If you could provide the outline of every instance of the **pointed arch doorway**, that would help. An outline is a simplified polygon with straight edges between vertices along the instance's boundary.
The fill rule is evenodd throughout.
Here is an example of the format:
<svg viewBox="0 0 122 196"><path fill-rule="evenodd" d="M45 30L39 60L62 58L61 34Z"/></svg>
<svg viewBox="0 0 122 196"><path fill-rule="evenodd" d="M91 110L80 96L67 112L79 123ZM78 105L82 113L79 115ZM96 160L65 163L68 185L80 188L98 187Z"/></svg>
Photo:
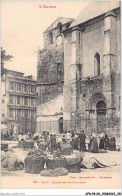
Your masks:
<svg viewBox="0 0 122 196"><path fill-rule="evenodd" d="M101 100L97 102L96 107L97 121L97 132L99 133L106 132L106 103L102 100Z"/></svg>

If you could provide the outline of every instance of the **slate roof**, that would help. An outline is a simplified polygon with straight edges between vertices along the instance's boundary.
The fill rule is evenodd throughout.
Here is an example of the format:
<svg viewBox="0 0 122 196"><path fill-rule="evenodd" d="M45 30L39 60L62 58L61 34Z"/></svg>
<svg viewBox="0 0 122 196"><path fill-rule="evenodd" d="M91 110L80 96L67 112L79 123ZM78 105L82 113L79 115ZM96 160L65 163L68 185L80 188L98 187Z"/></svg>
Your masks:
<svg viewBox="0 0 122 196"><path fill-rule="evenodd" d="M92 1L81 13L77 16L75 21L71 24L69 28L76 26L79 24L83 23L96 17L106 13L107 12L111 10L113 10L120 7L120 1Z"/></svg>

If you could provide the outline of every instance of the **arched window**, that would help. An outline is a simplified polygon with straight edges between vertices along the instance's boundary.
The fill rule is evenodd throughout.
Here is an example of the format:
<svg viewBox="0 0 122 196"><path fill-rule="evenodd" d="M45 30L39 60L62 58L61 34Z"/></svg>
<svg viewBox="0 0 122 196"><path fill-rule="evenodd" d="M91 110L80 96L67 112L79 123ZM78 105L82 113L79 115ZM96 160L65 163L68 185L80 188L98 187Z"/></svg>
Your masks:
<svg viewBox="0 0 122 196"><path fill-rule="evenodd" d="M94 71L95 75L100 75L100 56L97 52L94 57Z"/></svg>
<svg viewBox="0 0 122 196"><path fill-rule="evenodd" d="M59 34L63 33L62 32L62 23L60 21L57 25L57 26L59 30Z"/></svg>
<svg viewBox="0 0 122 196"><path fill-rule="evenodd" d="M49 34L49 44L52 44L53 42L53 33L51 31Z"/></svg>

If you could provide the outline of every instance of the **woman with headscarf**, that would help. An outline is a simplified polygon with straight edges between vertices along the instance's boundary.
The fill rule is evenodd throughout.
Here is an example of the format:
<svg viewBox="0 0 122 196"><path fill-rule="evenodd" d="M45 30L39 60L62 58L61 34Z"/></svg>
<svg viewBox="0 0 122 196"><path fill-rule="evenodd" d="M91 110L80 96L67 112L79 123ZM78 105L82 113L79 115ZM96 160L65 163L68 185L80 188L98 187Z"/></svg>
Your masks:
<svg viewBox="0 0 122 196"><path fill-rule="evenodd" d="M64 134L62 138L62 143L66 143L66 138Z"/></svg>
<svg viewBox="0 0 122 196"><path fill-rule="evenodd" d="M106 133L105 135L104 141L105 143L105 150L109 150L109 139Z"/></svg>
<svg viewBox="0 0 122 196"><path fill-rule="evenodd" d="M79 138L77 134L76 133L72 140L72 145L73 149L79 150L77 149L79 149Z"/></svg>
<svg viewBox="0 0 122 196"><path fill-rule="evenodd" d="M98 147L97 139L95 133L92 133L91 142L91 147L90 151L96 153L98 153L99 152Z"/></svg>
<svg viewBox="0 0 122 196"><path fill-rule="evenodd" d="M70 144L71 139L71 135L70 131L68 131L66 137L68 145L69 144Z"/></svg>
<svg viewBox="0 0 122 196"><path fill-rule="evenodd" d="M62 139L61 137L57 137L56 140L56 149L61 149L61 145Z"/></svg>
<svg viewBox="0 0 122 196"><path fill-rule="evenodd" d="M93 139L92 133L89 137L88 150L89 152L91 150L91 146Z"/></svg>
<svg viewBox="0 0 122 196"><path fill-rule="evenodd" d="M104 133L101 133L100 138L99 149L104 149L105 147L105 141L104 138L105 140Z"/></svg>

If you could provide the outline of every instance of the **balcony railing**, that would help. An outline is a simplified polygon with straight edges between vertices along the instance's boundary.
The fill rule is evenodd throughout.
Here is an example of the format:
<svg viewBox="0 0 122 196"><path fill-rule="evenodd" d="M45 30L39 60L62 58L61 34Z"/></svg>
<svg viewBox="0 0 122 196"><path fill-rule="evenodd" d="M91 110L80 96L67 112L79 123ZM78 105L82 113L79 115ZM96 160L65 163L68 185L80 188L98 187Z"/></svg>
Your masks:
<svg viewBox="0 0 122 196"><path fill-rule="evenodd" d="M18 105L8 104L7 106L10 108L14 108L23 109L27 109L36 110L36 106L28 105Z"/></svg>
<svg viewBox="0 0 122 196"><path fill-rule="evenodd" d="M36 118L34 117L26 117L28 116L24 117L20 116L22 117L18 117L14 118L15 117L11 118L12 117L8 118L8 121L17 121L15 122L19 121L19 122L23 121L27 121L36 120Z"/></svg>
<svg viewBox="0 0 122 196"><path fill-rule="evenodd" d="M8 93L13 95L17 95L26 96L36 97L36 92L34 93L30 93L24 92L14 91L8 90Z"/></svg>

